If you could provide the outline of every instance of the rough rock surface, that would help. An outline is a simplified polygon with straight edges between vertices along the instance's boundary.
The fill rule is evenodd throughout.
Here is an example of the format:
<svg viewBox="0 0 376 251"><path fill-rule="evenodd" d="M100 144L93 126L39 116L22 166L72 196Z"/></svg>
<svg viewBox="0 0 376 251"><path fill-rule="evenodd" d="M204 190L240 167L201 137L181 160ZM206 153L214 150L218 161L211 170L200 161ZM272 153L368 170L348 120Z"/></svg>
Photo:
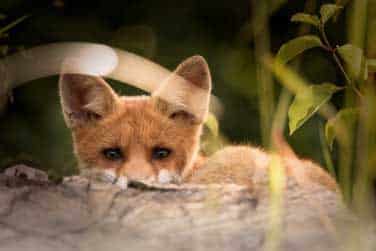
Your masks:
<svg viewBox="0 0 376 251"><path fill-rule="evenodd" d="M0 250L12 251L17 250L39 251L50 250L56 251L65 250L161 250L165 251L174 250L273 250L275 243L283 250L340 250L346 243L347 238L343 230L354 223L354 218L349 216L335 193L326 191L319 186L308 189L301 189L294 181L289 181L284 194L283 218L273 217L270 209L267 188L252 192L234 185L218 186L208 186L158 187L136 184L126 190L121 190L116 186L95 181L90 182L84 177L72 177L57 185L44 181L31 181L21 177L11 177L0 174ZM270 226L277 219L282 219L280 231L274 231ZM371 242L366 237L369 248Z"/></svg>

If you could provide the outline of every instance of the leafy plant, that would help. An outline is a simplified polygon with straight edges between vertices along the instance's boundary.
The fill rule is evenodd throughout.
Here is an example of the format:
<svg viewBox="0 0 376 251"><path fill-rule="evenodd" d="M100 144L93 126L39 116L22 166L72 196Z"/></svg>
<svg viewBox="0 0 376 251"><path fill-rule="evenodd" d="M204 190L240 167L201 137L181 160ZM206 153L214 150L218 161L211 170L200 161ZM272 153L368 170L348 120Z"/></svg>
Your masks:
<svg viewBox="0 0 376 251"><path fill-rule="evenodd" d="M333 46L327 37L326 26L337 17L345 7L337 4L323 4L316 15L305 13L296 13L291 17L291 21L310 25L314 27L313 33L292 39L281 46L272 65L269 63L276 77L280 80L281 84L295 95L288 112L289 126L289 131L291 135L304 125L314 114L318 113L324 117L326 124L320 134L326 143L323 148L325 159L329 168L333 174L335 173L331 163L329 151L333 151L333 142L337 142L340 148L339 169L339 179L344 189L344 194L347 199L351 197L351 177L355 169L351 169L352 156L354 152L354 142L371 142L366 145L372 148L372 138L355 139L354 129L360 124L360 136L365 130L368 134L373 135L369 128L373 128L369 119L365 120L372 112L370 104L373 104L373 94L374 90L370 84L369 73L376 72L376 59L367 58L361 48L351 43ZM311 48L318 48L328 52L343 76L344 84L325 83L317 84L312 84L305 80L287 66L287 63ZM338 111L331 103L332 95L337 92L344 92L344 104ZM367 155L361 156L358 150L356 160L367 159Z"/></svg>
<svg viewBox="0 0 376 251"><path fill-rule="evenodd" d="M319 85L311 85L306 88L301 92L295 96L295 98L290 107L288 112L289 120L289 126L291 134L300 127L311 117L330 99L333 94L342 89L330 83L324 83Z"/></svg>
<svg viewBox="0 0 376 251"><path fill-rule="evenodd" d="M317 29L319 35L306 35L295 38L282 45L276 56L276 61L280 64L286 64L300 54L309 49L317 47L329 52L342 73L346 81L346 88L342 88L331 83L316 85L312 85L306 86L307 90L295 93L295 98L289 109L289 124L290 134L292 134L298 129L314 114L324 105L328 103L335 92L349 88L357 95L360 100L364 96L361 90L361 83L368 78L368 72L375 71L376 59L366 59L361 48L351 44L346 44L338 46L332 46L327 37L325 29L325 25L344 8L335 4L323 4L320 9L320 15L313 15L305 13L298 13L292 16L291 22L300 22L312 25ZM332 143L334 134L330 133L327 137L328 142ZM340 114L344 112L339 111Z"/></svg>

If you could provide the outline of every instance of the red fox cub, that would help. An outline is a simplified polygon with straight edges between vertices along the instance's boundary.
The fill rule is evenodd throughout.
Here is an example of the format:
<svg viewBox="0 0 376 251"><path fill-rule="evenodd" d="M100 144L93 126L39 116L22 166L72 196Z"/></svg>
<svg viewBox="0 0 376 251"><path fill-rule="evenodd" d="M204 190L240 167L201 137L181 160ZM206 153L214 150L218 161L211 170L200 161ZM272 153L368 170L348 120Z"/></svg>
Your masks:
<svg viewBox="0 0 376 251"><path fill-rule="evenodd" d="M59 86L62 108L67 125L72 131L75 153L82 167L92 170L101 170L120 185L126 187L130 180L163 183L234 183L251 187L259 182L257 173L268 169L270 156L262 150L248 146L230 146L219 151L209 158L205 159L199 155L199 144L203 123L208 112L211 87L211 75L207 64L204 58L200 56L193 56L180 64L171 76L164 81L159 88L150 96L142 96L132 97L118 96L102 78L75 74L61 74ZM305 182L311 182L323 185L329 189L336 190L336 182L324 171L318 166L309 161L301 160L291 154L282 158L286 166L287 175L292 175L298 168L299 175L303 174Z"/></svg>

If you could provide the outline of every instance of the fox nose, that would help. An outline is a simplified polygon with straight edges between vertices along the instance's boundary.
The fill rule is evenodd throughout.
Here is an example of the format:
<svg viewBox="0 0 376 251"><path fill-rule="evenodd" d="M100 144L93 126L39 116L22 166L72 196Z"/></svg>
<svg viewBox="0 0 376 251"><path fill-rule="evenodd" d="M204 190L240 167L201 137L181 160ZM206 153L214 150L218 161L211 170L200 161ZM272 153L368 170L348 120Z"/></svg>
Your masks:
<svg viewBox="0 0 376 251"><path fill-rule="evenodd" d="M122 166L118 172L119 177L120 176L125 176L130 181L134 180L135 181L155 182L156 180L156 174L150 164L143 161L132 161L127 163Z"/></svg>
<svg viewBox="0 0 376 251"><path fill-rule="evenodd" d="M103 179L104 177L105 181L109 182L118 186L122 189L127 189L128 185L128 181L127 177L123 176L119 176L117 175L115 170L111 169L105 169L102 174L103 174Z"/></svg>

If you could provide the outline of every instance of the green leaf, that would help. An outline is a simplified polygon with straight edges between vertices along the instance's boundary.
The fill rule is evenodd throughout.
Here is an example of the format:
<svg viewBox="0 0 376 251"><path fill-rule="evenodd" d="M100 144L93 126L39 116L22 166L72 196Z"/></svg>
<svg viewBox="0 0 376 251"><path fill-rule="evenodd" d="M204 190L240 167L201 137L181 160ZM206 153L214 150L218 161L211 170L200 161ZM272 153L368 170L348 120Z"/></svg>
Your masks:
<svg viewBox="0 0 376 251"><path fill-rule="evenodd" d="M330 100L331 96L336 92L342 88L330 83L324 83L319 85L312 85L306 88L302 91L296 94L295 98L288 111L289 123L290 135L294 133L298 129L311 117L320 109L320 107Z"/></svg>
<svg viewBox="0 0 376 251"><path fill-rule="evenodd" d="M296 13L291 17L291 21L294 22L300 22L310 24L316 27L319 27L320 23L320 22L319 18L315 15L312 15L304 13Z"/></svg>
<svg viewBox="0 0 376 251"><path fill-rule="evenodd" d="M346 140L349 130L352 130L353 126L354 126L359 113L359 110L356 108L346 108L341 110L334 116L334 117L327 121L326 125L325 126L325 137L331 150L333 146L333 142L336 137L341 139L342 140Z"/></svg>
<svg viewBox="0 0 376 251"><path fill-rule="evenodd" d="M323 47L323 45L319 37L311 35L308 35L299 37L293 39L282 45L277 54L276 59L281 63L286 63L298 55L306 50L316 47Z"/></svg>
<svg viewBox="0 0 376 251"><path fill-rule="evenodd" d="M217 137L219 133L219 127L218 122L214 114L210 113L209 113L205 122L205 125L209 130L214 137Z"/></svg>
<svg viewBox="0 0 376 251"><path fill-rule="evenodd" d="M332 17L344 7L334 4L325 4L320 7L321 22L324 24Z"/></svg>
<svg viewBox="0 0 376 251"><path fill-rule="evenodd" d="M360 73L361 73L362 67L363 53L361 49L351 44L345 44L345 45L338 47L337 50L339 54L345 63L347 68L347 69L352 77L357 78L358 78Z"/></svg>
<svg viewBox="0 0 376 251"><path fill-rule="evenodd" d="M370 72L376 72L376 59L367 59L367 64L369 73Z"/></svg>

